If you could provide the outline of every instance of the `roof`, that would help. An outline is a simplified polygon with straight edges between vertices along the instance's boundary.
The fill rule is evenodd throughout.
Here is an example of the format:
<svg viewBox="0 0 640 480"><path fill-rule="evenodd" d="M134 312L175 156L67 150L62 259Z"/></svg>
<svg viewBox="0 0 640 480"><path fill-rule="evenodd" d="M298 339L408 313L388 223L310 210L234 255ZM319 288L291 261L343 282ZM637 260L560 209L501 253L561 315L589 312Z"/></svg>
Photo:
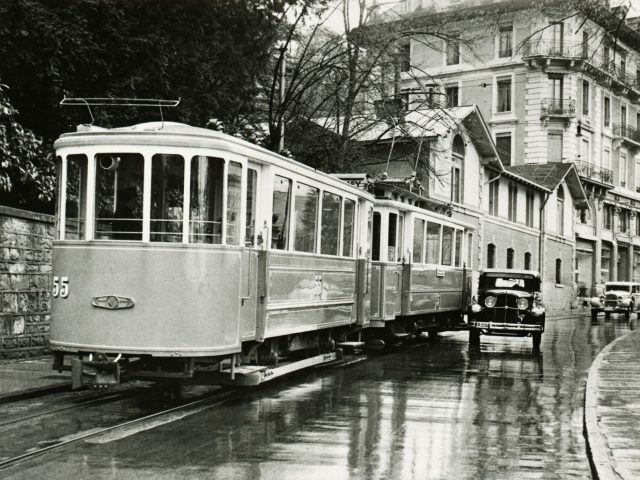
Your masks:
<svg viewBox="0 0 640 480"><path fill-rule="evenodd" d="M548 191L553 191L565 180L575 203L579 206L586 205L587 198L575 166L572 162L564 163L552 162L554 163L536 164L529 164L505 167L505 171L536 183Z"/></svg>

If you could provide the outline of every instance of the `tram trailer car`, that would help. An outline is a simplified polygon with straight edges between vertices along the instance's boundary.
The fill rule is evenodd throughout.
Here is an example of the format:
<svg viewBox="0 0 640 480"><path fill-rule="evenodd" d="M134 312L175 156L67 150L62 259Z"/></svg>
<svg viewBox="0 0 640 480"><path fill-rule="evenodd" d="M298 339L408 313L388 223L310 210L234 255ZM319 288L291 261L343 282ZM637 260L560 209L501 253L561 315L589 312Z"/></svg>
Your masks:
<svg viewBox="0 0 640 480"><path fill-rule="evenodd" d="M335 178L251 144L219 132L168 122L156 122L121 128L79 127L77 132L62 135L55 143L59 173L56 239L54 243L52 318L50 345L55 354L54 369L71 369L74 387L111 385L132 378L254 385L298 369L337 360L343 348L361 344L362 335L380 337L381 318L371 313L370 300L376 267L370 261L374 196ZM384 281L376 286L376 305L389 302ZM393 321L388 314L382 320Z"/></svg>

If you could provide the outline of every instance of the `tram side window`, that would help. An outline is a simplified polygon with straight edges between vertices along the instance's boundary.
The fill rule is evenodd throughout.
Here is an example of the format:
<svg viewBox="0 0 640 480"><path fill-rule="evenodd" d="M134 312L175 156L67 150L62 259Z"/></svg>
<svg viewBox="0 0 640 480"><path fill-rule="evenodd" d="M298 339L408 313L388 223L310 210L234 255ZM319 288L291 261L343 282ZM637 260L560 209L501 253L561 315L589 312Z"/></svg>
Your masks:
<svg viewBox="0 0 640 480"><path fill-rule="evenodd" d="M60 204L62 196L61 194L62 188L62 159L60 156L56 156L55 160L56 172L56 191L55 214L55 239L57 240L61 239L60 230Z"/></svg>
<svg viewBox="0 0 640 480"><path fill-rule="evenodd" d="M457 267L461 267L462 261L462 241L463 231L459 230L456 230L455 233L456 237L455 238L455 266Z"/></svg>
<svg viewBox="0 0 640 480"><path fill-rule="evenodd" d="M184 160L182 156L169 154L157 154L152 156L151 190L151 201L150 242L181 242L183 237L184 189Z"/></svg>
<svg viewBox="0 0 640 480"><path fill-rule="evenodd" d="M65 239L85 239L85 234L86 205L87 171L88 158L84 155L68 155L67 160L66 190Z"/></svg>
<svg viewBox="0 0 640 480"><path fill-rule="evenodd" d="M426 263L431 264L438 264L440 247L440 233L441 225L436 223L428 222L427 225L426 250Z"/></svg>
<svg viewBox="0 0 640 480"><path fill-rule="evenodd" d="M190 216L189 243L222 244L222 201L224 166L224 160L220 158L201 156L194 156L191 161L190 194Z"/></svg>
<svg viewBox="0 0 640 480"><path fill-rule="evenodd" d="M332 255L338 255L338 244L340 224L341 197L329 192L323 192L321 223L321 254Z"/></svg>
<svg viewBox="0 0 640 480"><path fill-rule="evenodd" d="M372 238L372 242L371 261L380 261L380 254L381 220L381 216L379 212L373 212L373 222L372 231L373 229Z"/></svg>
<svg viewBox="0 0 640 480"><path fill-rule="evenodd" d="M353 240L355 216L355 202L351 200L345 199L344 208L343 236L342 251L342 256L349 257L353 256Z"/></svg>
<svg viewBox="0 0 640 480"><path fill-rule="evenodd" d="M271 249L288 250L290 214L291 186L292 180L276 175L274 179L273 201L272 212L271 243Z"/></svg>
<svg viewBox="0 0 640 480"><path fill-rule="evenodd" d="M142 240L142 217L144 166L144 159L141 154L129 153L96 154L97 165L96 169L95 196L95 238L101 240Z"/></svg>
<svg viewBox="0 0 640 480"><path fill-rule="evenodd" d="M241 186L242 166L240 163L231 161L229 163L227 179L227 211L226 244L239 245L240 241L240 230L241 226L240 221L241 195Z"/></svg>
<svg viewBox="0 0 640 480"><path fill-rule="evenodd" d="M319 195L319 189L305 185L301 183L297 183L295 201L295 235L294 250L302 252L315 253L316 249L317 228Z"/></svg>
<svg viewBox="0 0 640 480"><path fill-rule="evenodd" d="M413 250L413 263L424 263L423 255L424 233L425 224L425 220L421 219L414 219L414 227Z"/></svg>
<svg viewBox="0 0 640 480"><path fill-rule="evenodd" d="M247 172L246 215L245 246L255 246L256 220L257 184L257 171L253 169L248 169Z"/></svg>
<svg viewBox="0 0 640 480"><path fill-rule="evenodd" d="M451 227L443 226L442 243L442 260L441 264L447 266L452 266L453 260L452 256L453 254L453 241L454 229Z"/></svg>
<svg viewBox="0 0 640 480"><path fill-rule="evenodd" d="M387 261L396 261L396 251L397 229L397 223L398 215L394 213L389 213L388 234L388 244Z"/></svg>

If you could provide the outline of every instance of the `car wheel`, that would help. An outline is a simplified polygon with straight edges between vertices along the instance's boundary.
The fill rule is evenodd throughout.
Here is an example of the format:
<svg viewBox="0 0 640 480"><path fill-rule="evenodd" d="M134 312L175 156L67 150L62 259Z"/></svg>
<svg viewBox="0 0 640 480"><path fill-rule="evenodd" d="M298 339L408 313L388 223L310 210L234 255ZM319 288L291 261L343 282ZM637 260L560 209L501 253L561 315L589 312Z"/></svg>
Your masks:
<svg viewBox="0 0 640 480"><path fill-rule="evenodd" d="M470 328L469 331L469 344L472 345L479 345L480 343L480 330L476 328Z"/></svg>
<svg viewBox="0 0 640 480"><path fill-rule="evenodd" d="M597 320L598 312L599 311L593 310L591 312L591 317L592 321L596 321Z"/></svg>
<svg viewBox="0 0 640 480"><path fill-rule="evenodd" d="M535 350L539 350L541 342L541 338L542 334L539 332L534 332L533 334L532 332L532 337L533 349Z"/></svg>
<svg viewBox="0 0 640 480"><path fill-rule="evenodd" d="M610 312L605 312L605 319L608 320L610 319L610 314L611 316Z"/></svg>

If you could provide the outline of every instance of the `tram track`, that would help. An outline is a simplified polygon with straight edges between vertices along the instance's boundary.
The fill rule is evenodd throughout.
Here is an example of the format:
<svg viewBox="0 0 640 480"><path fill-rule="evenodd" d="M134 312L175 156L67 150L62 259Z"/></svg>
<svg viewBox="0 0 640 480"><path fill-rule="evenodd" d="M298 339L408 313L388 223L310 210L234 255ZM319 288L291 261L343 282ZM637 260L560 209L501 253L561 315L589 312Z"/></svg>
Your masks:
<svg viewBox="0 0 640 480"><path fill-rule="evenodd" d="M104 435L116 433L120 430L137 431L144 430L144 423L150 423L152 429L163 417L178 414L182 416L192 415L220 405L239 397L244 391L239 389L223 389L210 396L179 405L110 426L89 430L57 440L45 446L29 450L24 453L0 461L0 471L27 461L32 460L68 446L72 444L97 438Z"/></svg>

